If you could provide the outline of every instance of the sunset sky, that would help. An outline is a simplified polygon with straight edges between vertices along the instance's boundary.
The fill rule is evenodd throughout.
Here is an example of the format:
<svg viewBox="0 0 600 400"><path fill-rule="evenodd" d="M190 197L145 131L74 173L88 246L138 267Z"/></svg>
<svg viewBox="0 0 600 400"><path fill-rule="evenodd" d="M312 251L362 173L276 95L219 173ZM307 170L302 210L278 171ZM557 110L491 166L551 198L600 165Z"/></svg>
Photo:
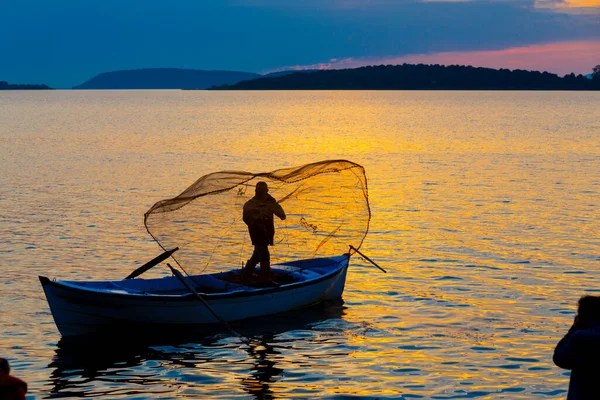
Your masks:
<svg viewBox="0 0 600 400"><path fill-rule="evenodd" d="M473 0L416 1L412 0L142 0L9 0L2 5L0 32L0 79L14 83L45 83L56 88L68 88L81 83L99 73L124 69L165 67L244 71L262 73L285 69L328 68L350 68L367 65L408 63L453 64L547 71L563 75L568 73L589 74L600 61L600 0Z"/></svg>

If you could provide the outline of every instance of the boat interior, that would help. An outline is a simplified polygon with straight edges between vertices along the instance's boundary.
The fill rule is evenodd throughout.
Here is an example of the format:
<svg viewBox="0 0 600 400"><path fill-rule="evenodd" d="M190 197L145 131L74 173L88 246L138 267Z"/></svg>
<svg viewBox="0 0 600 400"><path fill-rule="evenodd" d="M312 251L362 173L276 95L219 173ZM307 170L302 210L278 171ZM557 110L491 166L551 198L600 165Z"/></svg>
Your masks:
<svg viewBox="0 0 600 400"><path fill-rule="evenodd" d="M348 259L349 255L344 255L336 257L321 258L306 260L298 260L280 264L271 268L272 282L268 283L259 283L256 279L252 279L248 282L242 282L240 269L211 274L186 276L185 278L196 291L203 294L229 293L239 291L243 292L261 290L268 288L290 285L301 282L313 280L338 268ZM150 279L128 279L116 281L60 281L64 285L92 291L123 294L151 296L178 296L187 295L191 292L174 275L162 278ZM258 266L255 276L261 270Z"/></svg>

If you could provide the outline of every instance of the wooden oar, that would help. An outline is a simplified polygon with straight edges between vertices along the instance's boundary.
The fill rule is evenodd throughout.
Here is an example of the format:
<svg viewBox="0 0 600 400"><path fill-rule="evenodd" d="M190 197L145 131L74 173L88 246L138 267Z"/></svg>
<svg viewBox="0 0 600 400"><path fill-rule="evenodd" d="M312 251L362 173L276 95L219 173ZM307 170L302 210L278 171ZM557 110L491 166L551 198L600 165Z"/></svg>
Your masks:
<svg viewBox="0 0 600 400"><path fill-rule="evenodd" d="M385 273L387 273L387 271L385 270L372 260L368 257L362 253L356 248L354 246L350 245L349 247L368 261Z"/></svg>
<svg viewBox="0 0 600 400"><path fill-rule="evenodd" d="M169 264L167 265L175 276L197 297L212 314L218 320L233 334L241 338L250 340L237 332L222 318L218 315L202 297L185 279L181 273Z"/></svg>
<svg viewBox="0 0 600 400"><path fill-rule="evenodd" d="M142 266L138 268L124 279L132 279L140 275L153 267L159 263L165 260L169 257L176 251L180 248L176 246L174 249L166 251L160 255L151 260Z"/></svg>

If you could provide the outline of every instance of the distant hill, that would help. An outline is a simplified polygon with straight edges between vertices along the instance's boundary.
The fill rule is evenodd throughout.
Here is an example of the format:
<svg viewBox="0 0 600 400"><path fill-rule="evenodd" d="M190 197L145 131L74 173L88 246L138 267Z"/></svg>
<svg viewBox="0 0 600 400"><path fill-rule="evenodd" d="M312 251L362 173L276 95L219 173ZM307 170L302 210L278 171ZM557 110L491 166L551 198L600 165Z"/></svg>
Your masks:
<svg viewBox="0 0 600 400"><path fill-rule="evenodd" d="M149 69L125 70L102 73L77 86L72 89L205 89L216 85L233 84L245 80L261 77L261 75L253 73L232 71L211 71L187 69L167 68L153 68Z"/></svg>
<svg viewBox="0 0 600 400"><path fill-rule="evenodd" d="M296 72L288 70L275 72L263 75L254 73L234 71L212 71L188 69L166 68L152 68L148 69L124 70L102 73L72 89L189 89L206 89L214 86L231 85L242 81L265 77L277 77ZM312 72L312 70L303 70L302 72Z"/></svg>
<svg viewBox="0 0 600 400"><path fill-rule="evenodd" d="M8 82L4 81L0 81L0 90L53 90L53 88L51 88L44 84L9 84Z"/></svg>
<svg viewBox="0 0 600 400"><path fill-rule="evenodd" d="M262 75L261 78L278 77L291 74L294 73L306 73L315 72L319 70L313 69L311 70L287 70L274 72Z"/></svg>
<svg viewBox="0 0 600 400"><path fill-rule="evenodd" d="M557 75L546 72L500 69L480 68L468 66L419 65L403 64L404 65L372 66L353 69L333 70L323 70L306 73L292 73L277 77L263 77L213 88L217 90L600 90L600 79L589 79L582 75L571 74L561 78Z"/></svg>

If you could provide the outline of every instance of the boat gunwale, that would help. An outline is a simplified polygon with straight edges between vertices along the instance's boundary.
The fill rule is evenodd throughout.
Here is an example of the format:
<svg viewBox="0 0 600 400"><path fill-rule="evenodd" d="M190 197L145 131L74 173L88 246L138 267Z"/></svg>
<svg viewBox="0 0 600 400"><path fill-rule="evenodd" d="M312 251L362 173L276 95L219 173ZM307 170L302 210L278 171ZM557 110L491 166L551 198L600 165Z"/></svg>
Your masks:
<svg viewBox="0 0 600 400"><path fill-rule="evenodd" d="M219 293L198 293L204 298L217 300L241 297L249 297L287 291L318 283L340 273L343 269L348 267L351 255L345 252L346 259L338 262L339 266L331 271L318 277L300 282L295 282L275 287L258 288L249 291L237 290L229 292ZM110 292L102 290L79 287L63 283L60 281L52 280L42 275L38 276L42 286L54 286L69 291L81 292L95 295L103 297L117 298L127 298L133 300L137 300L141 299L155 301L185 301L196 300L195 293L188 293L180 295L160 295L144 293L130 293Z"/></svg>

